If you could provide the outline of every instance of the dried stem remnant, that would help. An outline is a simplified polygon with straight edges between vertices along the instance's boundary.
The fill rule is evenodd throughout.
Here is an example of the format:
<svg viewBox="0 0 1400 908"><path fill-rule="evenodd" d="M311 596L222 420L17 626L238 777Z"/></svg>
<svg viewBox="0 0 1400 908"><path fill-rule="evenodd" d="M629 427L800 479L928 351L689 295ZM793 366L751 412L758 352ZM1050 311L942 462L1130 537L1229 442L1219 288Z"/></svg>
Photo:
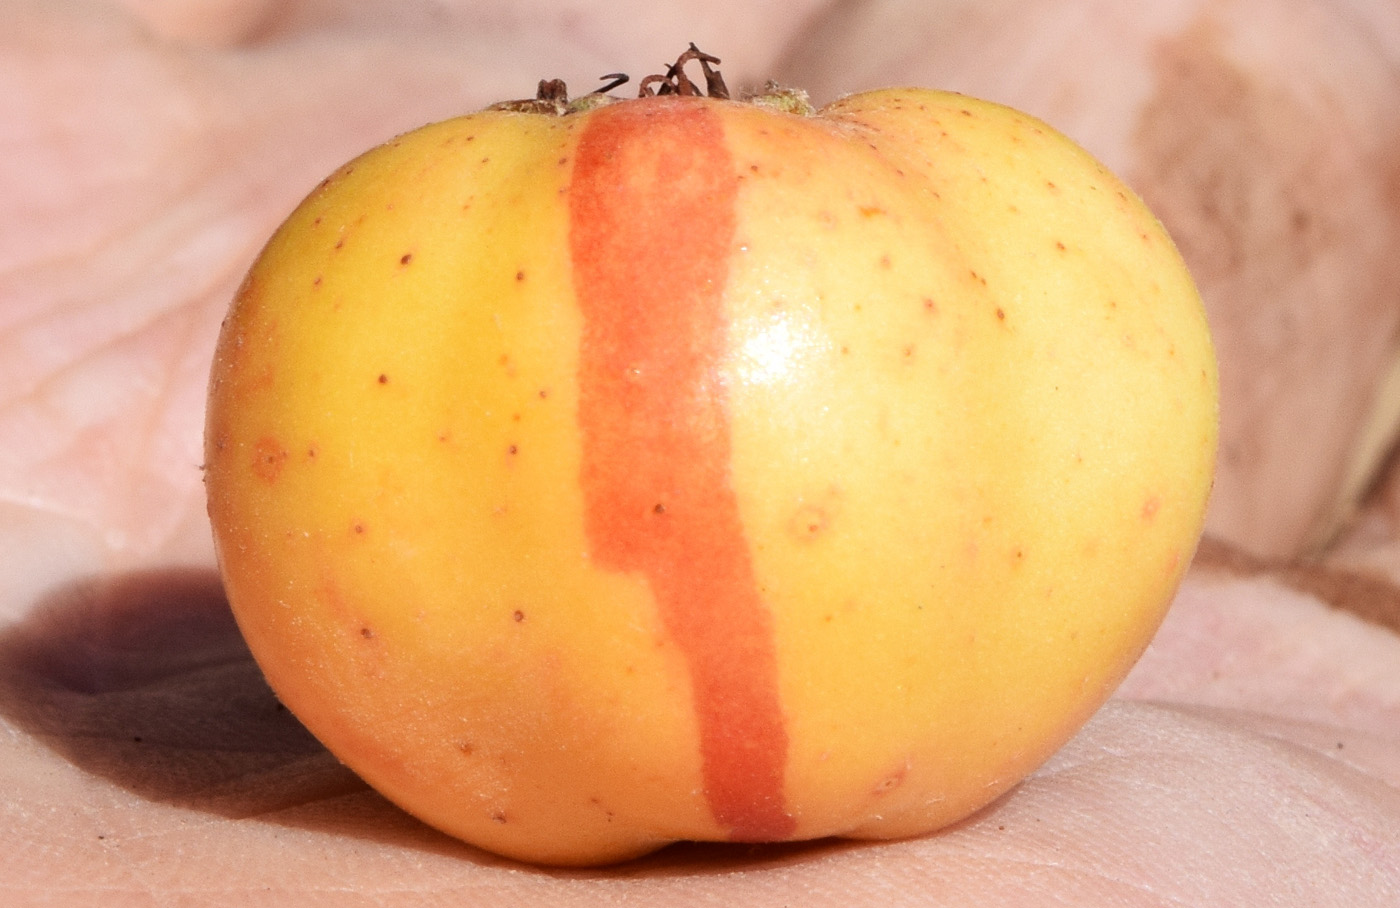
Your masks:
<svg viewBox="0 0 1400 908"><path fill-rule="evenodd" d="M669 66L665 74L648 75L640 84L639 97L673 94L687 96L702 96L701 92L685 73L684 66L692 60L699 61L706 83L705 95L713 98L730 99L729 91L721 75L711 64L717 65L721 62L718 58L703 52L692 42L687 50L679 56L675 62ZM651 86L657 83L661 86L653 91Z"/></svg>
<svg viewBox="0 0 1400 908"><path fill-rule="evenodd" d="M704 96L720 99L730 99L728 88L716 67L721 62L718 58L703 52L693 43L661 74L649 75L640 82L638 97L662 95ZM587 95L570 101L565 81L558 79L540 80L535 98L499 102L488 109L532 113L563 115L589 110L616 100L607 93L630 81L625 73L610 73L599 78L607 83ZM706 85L703 93L685 72L685 65L693 61L699 61Z"/></svg>

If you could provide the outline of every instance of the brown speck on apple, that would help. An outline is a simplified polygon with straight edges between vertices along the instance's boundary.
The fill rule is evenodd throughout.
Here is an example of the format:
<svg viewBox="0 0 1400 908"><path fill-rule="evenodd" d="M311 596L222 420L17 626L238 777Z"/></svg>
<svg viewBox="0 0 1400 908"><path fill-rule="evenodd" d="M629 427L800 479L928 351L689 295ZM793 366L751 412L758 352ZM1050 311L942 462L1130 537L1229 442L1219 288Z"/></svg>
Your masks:
<svg viewBox="0 0 1400 908"><path fill-rule="evenodd" d="M872 794L877 797L885 794L900 786L904 781L910 768L907 761L877 783L872 790Z"/></svg>
<svg viewBox="0 0 1400 908"><path fill-rule="evenodd" d="M273 437L264 437L255 444L252 468L255 475L268 482L274 482L280 473L288 457L288 451Z"/></svg>
<svg viewBox="0 0 1400 908"><path fill-rule="evenodd" d="M612 822L614 818L614 812L604 806L598 798L594 797L590 799L590 803L599 809L603 811L607 822Z"/></svg>
<svg viewBox="0 0 1400 908"><path fill-rule="evenodd" d="M801 543L809 543L819 538L830 525L832 520L832 515L828 508L816 503L808 502L799 506L789 519L787 528L790 538Z"/></svg>

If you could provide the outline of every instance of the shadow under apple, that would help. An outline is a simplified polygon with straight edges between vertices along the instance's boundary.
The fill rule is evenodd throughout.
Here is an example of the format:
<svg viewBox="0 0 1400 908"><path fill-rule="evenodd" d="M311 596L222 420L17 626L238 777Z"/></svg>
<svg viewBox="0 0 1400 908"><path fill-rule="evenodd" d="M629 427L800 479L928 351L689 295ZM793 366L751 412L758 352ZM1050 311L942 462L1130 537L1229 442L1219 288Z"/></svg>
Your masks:
<svg viewBox="0 0 1400 908"><path fill-rule="evenodd" d="M72 764L150 800L237 820L270 822L455 856L476 864L517 866L430 829L379 796L321 745L278 700L264 680L234 621L217 574L211 570L170 568L80 581L53 594L24 620L0 630L0 715ZM682 876L785 866L868 844L828 841L763 845L678 843L641 859L610 868L537 870L557 878L593 879Z"/></svg>
<svg viewBox="0 0 1400 908"><path fill-rule="evenodd" d="M277 701L244 644L214 571L186 569L143 572L77 582L49 597L27 619L0 631L0 712L71 763L149 799L232 818L265 817L314 801L368 792L366 785L343 766Z"/></svg>

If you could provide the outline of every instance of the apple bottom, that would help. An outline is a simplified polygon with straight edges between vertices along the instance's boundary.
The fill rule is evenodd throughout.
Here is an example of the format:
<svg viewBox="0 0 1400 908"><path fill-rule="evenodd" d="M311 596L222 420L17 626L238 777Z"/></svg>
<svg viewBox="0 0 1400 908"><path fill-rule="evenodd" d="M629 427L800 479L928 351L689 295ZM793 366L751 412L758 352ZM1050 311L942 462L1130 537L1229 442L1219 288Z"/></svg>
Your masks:
<svg viewBox="0 0 1400 908"><path fill-rule="evenodd" d="M323 578L306 599L267 610L241 609L238 617L254 653L276 654L261 662L278 696L342 760L390 799L433 826L496 853L545 864L580 865L623 860L680 839L733 840L735 830L716 816L705 783L701 738L688 662L664 627L647 583L639 577L597 571L580 557L573 590L552 601L518 590L432 596L402 577L384 597L412 620L375 617L364 596ZM781 613L778 664L787 698L782 715L789 744L783 766L783 809L793 825L779 840L831 836L886 838L924 833L962 819L1003 793L1072 735L1131 664L1131 650L1116 665L1071 667L1073 647L1027 681L1020 669L1046 653L1004 662L1009 639L989 654L998 634L963 632L960 645L911 645L911 635L897 629L897 646L880 633L856 636L849 627L897 604L874 597L863 606L816 597L803 614ZM323 548L318 557L292 560L335 570L335 555ZM783 659L802 644L827 658ZM230 593L235 602L259 601L245 583Z"/></svg>

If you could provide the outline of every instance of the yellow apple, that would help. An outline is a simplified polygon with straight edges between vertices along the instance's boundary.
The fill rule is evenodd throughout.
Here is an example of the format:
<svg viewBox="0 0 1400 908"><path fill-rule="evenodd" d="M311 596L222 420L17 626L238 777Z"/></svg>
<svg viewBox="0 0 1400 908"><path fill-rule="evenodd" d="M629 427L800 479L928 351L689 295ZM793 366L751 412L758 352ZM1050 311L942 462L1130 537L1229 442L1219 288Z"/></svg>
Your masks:
<svg viewBox="0 0 1400 908"><path fill-rule="evenodd" d="M962 819L1008 790L1071 736L1116 687L1153 635L1196 546L1213 471L1217 414L1216 369L1200 300L1171 240L1136 196L1081 149L1027 114L957 95L915 89L860 93L819 110L669 94L567 112L490 110L422 128L362 155L320 184L276 233L248 275L222 331L212 375L206 457L209 508L228 597L251 649L279 697L334 753L390 799L434 826L496 853L555 865L618 861L681 839L754 841L911 836Z"/></svg>

